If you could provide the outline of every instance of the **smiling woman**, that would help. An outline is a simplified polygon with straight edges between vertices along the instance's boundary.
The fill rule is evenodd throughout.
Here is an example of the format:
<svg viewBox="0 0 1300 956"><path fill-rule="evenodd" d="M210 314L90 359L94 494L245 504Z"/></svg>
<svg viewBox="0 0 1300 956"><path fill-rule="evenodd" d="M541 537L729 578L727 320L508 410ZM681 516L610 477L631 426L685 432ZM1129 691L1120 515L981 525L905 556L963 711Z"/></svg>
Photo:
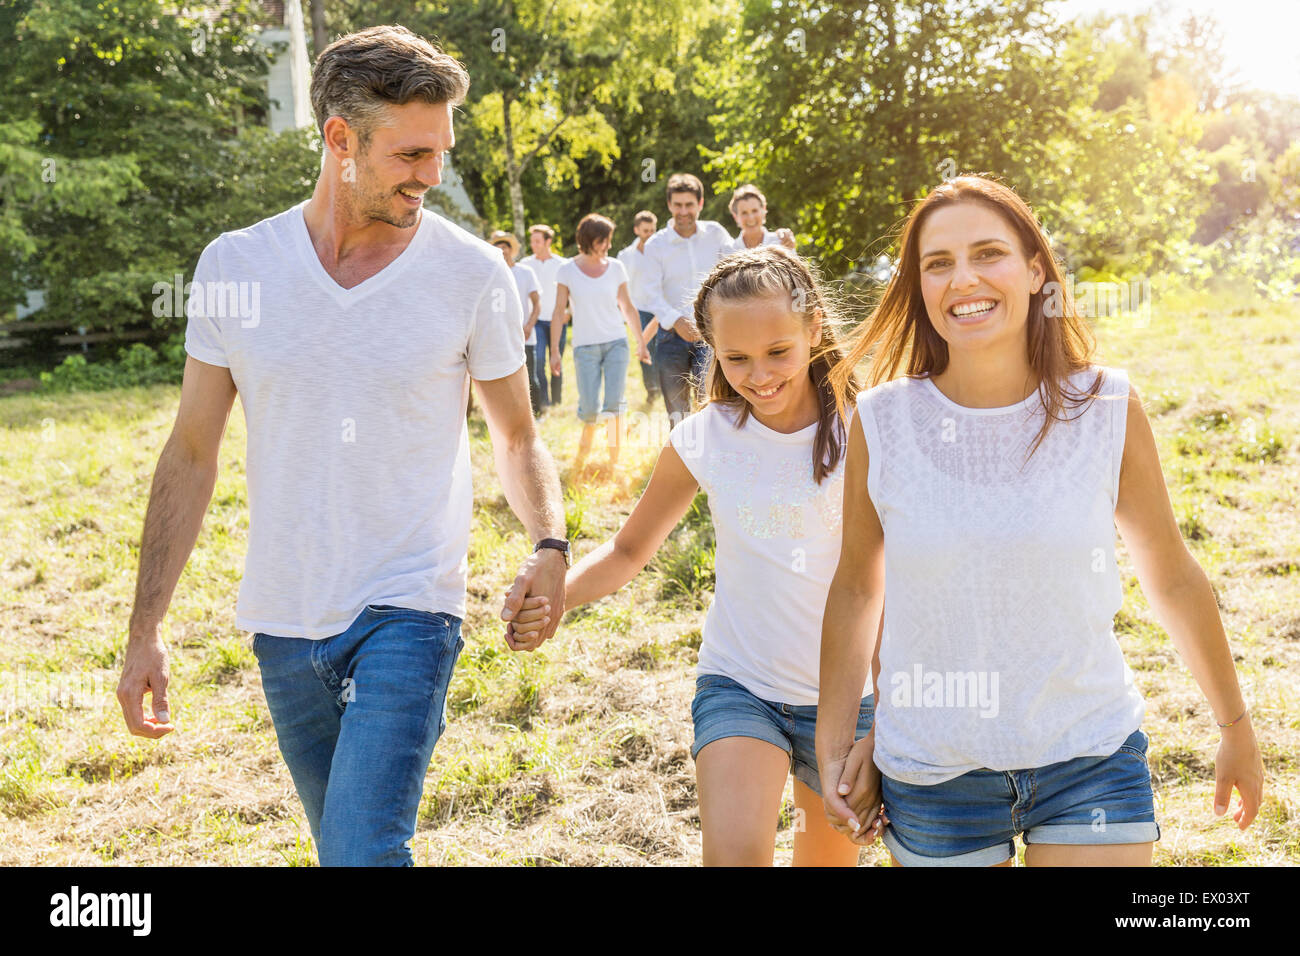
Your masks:
<svg viewBox="0 0 1300 956"><path fill-rule="evenodd" d="M1024 836L1026 865L1148 865L1159 835L1142 724L1146 708L1112 629L1124 595L1115 554L1115 530L1121 532L1145 594L1207 697L1223 735L1216 767L1216 814L1225 812L1233 788L1239 791L1238 826L1248 827L1261 806L1263 769L1212 590L1183 542L1172 512L1149 423L1124 371L1091 364L1091 335L1075 312L1044 232L1026 203L1000 183L973 176L946 181L916 206L903 229L901 262L879 305L832 376L840 409L846 408L857 363L871 351L873 388L858 397L845 470L843 549L825 609L817 745L823 779L846 783L870 776L870 805L847 802L827 787L826 810L842 833L856 832L859 821L888 817L883 837L897 864L912 866L1002 866L1015 860L1015 836ZM857 690L870 669L880 691L874 734L854 742Z"/></svg>

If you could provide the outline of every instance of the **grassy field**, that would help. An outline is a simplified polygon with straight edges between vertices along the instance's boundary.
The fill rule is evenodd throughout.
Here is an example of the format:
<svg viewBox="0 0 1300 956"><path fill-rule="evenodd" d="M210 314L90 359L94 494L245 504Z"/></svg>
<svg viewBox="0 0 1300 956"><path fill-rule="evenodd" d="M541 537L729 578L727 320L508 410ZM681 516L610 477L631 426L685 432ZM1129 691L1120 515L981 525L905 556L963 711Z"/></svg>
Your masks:
<svg viewBox="0 0 1300 956"><path fill-rule="evenodd" d="M209 514L167 617L172 652L174 733L158 743L127 735L114 696L134 586L140 532L153 469L174 417L179 390L158 387L54 396L23 394L0 397L0 522L5 538L0 583L0 864L314 864L303 812L278 752L248 637L234 629L234 606L247 534L243 412L235 405ZM476 490L466 645L449 692L448 725L427 775L414 852L420 864L698 864L700 853L689 714L695 658L712 581L712 533L702 497L649 569L622 591L577 615L536 655L514 655L505 648L497 618L499 599L529 546L495 479L485 428L471 421ZM1294 504L1300 480L1300 308L1167 295L1157 300L1149 324L1127 315L1099 324L1099 362L1128 369L1152 416L1175 509L1186 537L1215 586L1267 767L1266 801L1256 824L1244 834L1211 814L1216 730L1207 704L1157 624L1122 556L1128 596L1116 628L1147 702L1151 763L1163 836L1156 848L1157 864L1279 864L1300 862L1300 521ZM569 533L582 555L619 528L644 484L667 431L658 417L634 416L621 472L575 489L566 478L577 440L575 379L568 375L565 407L540 425L566 479ZM793 820L788 784L776 861L789 863ZM639 370L632 368L628 388L633 411L645 413ZM880 865L888 858L878 845L862 851L861 863Z"/></svg>

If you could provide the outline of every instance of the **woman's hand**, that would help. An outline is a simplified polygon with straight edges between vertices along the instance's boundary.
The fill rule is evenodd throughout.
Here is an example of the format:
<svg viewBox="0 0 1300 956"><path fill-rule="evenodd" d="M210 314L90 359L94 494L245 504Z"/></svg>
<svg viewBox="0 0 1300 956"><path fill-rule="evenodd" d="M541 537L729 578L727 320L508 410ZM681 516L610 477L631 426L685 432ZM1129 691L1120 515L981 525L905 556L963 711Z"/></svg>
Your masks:
<svg viewBox="0 0 1300 956"><path fill-rule="evenodd" d="M1214 814L1222 817L1229 808L1234 786L1239 794L1239 806L1233 816L1240 830L1244 830L1254 821L1262 802L1263 780L1264 773L1262 760L1248 714L1237 723L1223 730L1215 761L1216 784L1214 802Z"/></svg>
<svg viewBox="0 0 1300 956"><path fill-rule="evenodd" d="M562 361L558 352L552 352L551 361L551 373L555 376L559 377L562 373Z"/></svg>
<svg viewBox="0 0 1300 956"><path fill-rule="evenodd" d="M644 343L640 343L638 347L638 357L640 362L647 365L651 364L652 360L647 347Z"/></svg>
<svg viewBox="0 0 1300 956"><path fill-rule="evenodd" d="M879 836L885 821L881 814L880 775L873 761L874 735L870 734L857 741L843 758L834 758L820 769L826 817L831 826L858 845L868 845Z"/></svg>

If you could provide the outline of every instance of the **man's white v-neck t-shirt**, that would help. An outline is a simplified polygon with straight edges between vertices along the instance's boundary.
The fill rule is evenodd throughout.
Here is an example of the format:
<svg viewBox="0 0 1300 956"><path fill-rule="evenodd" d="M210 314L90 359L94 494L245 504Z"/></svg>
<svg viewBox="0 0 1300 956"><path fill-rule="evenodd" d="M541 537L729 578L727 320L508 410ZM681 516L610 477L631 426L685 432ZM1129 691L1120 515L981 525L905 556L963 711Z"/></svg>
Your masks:
<svg viewBox="0 0 1300 956"><path fill-rule="evenodd" d="M513 278L497 249L425 208L410 243L392 263L357 286L345 290L325 271L314 249L303 217L305 202L243 230L223 234L207 246L199 259L187 311L186 351L198 361L230 368L247 421L248 546L235 623L242 630L317 640L344 632L368 604L386 604L464 617L472 486L465 412L469 379L494 380L515 373L524 363L521 306Z"/></svg>

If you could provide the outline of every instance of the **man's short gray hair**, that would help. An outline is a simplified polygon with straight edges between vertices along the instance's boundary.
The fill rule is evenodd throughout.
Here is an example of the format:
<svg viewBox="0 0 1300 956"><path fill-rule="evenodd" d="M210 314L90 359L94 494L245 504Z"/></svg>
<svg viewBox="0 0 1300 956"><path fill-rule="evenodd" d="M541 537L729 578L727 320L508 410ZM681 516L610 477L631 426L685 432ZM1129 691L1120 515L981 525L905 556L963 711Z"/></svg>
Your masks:
<svg viewBox="0 0 1300 956"><path fill-rule="evenodd" d="M446 103L456 106L464 102L471 81L465 69L457 60L403 26L388 25L375 27L341 37L328 46L317 58L310 88L312 105L319 130L334 115L342 116L357 133L362 145L367 145L374 131L381 123L387 107L417 100L436 105Z"/></svg>

